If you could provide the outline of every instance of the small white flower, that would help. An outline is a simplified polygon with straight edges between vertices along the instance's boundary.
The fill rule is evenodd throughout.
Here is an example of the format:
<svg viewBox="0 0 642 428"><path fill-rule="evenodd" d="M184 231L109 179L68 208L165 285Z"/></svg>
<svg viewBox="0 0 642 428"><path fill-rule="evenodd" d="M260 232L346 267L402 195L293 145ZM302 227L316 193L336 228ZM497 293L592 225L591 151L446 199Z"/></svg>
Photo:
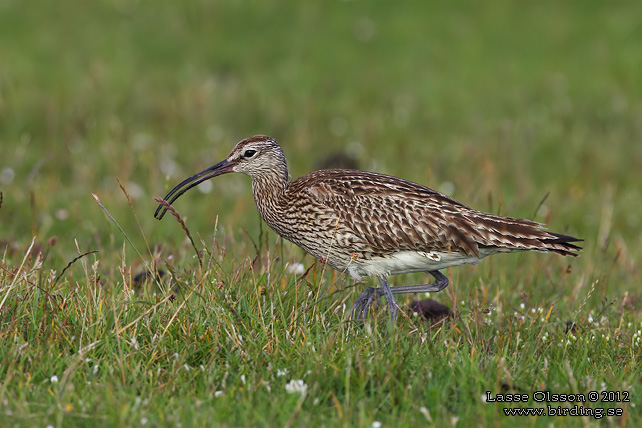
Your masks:
<svg viewBox="0 0 642 428"><path fill-rule="evenodd" d="M222 395L223 393L223 391L218 390L220 391L215 391L214 396L214 397L218 397Z"/></svg>
<svg viewBox="0 0 642 428"><path fill-rule="evenodd" d="M57 376L58 375L54 375L50 378L50 382L53 383L57 383L59 380Z"/></svg>
<svg viewBox="0 0 642 428"><path fill-rule="evenodd" d="M432 423L432 419L429 411L427 408L422 406L419 410L426 419L428 422Z"/></svg>
<svg viewBox="0 0 642 428"><path fill-rule="evenodd" d="M300 380L291 380L285 387L286 391L289 393L298 393L302 395L306 395L308 386L303 382L305 381L298 379Z"/></svg>
<svg viewBox="0 0 642 428"><path fill-rule="evenodd" d="M58 209L55 213L56 218L59 220L65 220L69 217L69 213L67 210L63 209Z"/></svg>
<svg viewBox="0 0 642 428"><path fill-rule="evenodd" d="M523 303L520 304L520 309L523 309L521 310L525 309L525 304Z"/></svg>
<svg viewBox="0 0 642 428"><path fill-rule="evenodd" d="M148 419L144 417L140 419L140 424L142 425L146 425L148 421Z"/></svg>
<svg viewBox="0 0 642 428"><path fill-rule="evenodd" d="M246 381L246 377L245 375L241 375L241 381L245 386Z"/></svg>
<svg viewBox="0 0 642 428"><path fill-rule="evenodd" d="M380 428L382 425L380 421L373 421L372 426L372 428Z"/></svg>
<svg viewBox="0 0 642 428"><path fill-rule="evenodd" d="M282 369L284 370L278 369L277 370L277 377L280 377L288 374L288 369Z"/></svg>
<svg viewBox="0 0 642 428"><path fill-rule="evenodd" d="M287 266L287 272L293 274L298 275L302 275L305 271L305 267L303 264L299 263L294 263Z"/></svg>

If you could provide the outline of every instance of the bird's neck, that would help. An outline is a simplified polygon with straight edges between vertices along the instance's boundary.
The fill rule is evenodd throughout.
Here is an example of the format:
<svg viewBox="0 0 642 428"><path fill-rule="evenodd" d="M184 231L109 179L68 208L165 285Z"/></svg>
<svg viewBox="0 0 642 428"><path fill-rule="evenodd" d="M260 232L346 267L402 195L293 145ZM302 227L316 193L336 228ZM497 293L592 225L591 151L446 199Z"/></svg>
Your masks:
<svg viewBox="0 0 642 428"><path fill-rule="evenodd" d="M252 177L252 188L255 201L259 210L264 218L265 211L272 211L276 210L279 202L283 196L288 185L289 179L287 169L283 170L274 170Z"/></svg>

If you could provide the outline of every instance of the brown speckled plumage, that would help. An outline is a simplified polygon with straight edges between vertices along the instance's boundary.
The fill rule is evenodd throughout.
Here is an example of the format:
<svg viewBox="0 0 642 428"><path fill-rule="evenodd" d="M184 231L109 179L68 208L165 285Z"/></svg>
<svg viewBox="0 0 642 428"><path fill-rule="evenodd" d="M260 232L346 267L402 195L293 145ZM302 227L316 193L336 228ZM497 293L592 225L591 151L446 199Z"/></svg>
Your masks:
<svg viewBox="0 0 642 428"><path fill-rule="evenodd" d="M563 255L575 255L580 248L572 243L580 239L545 231L537 222L488 214L470 208L439 192L404 179L377 173L342 169L319 170L289 182L286 159L278 142L267 136L259 135L240 141L225 160L179 184L164 198L171 203L191 187L212 177L229 172L243 172L251 177L255 202L262 218L277 233L338 270L359 278L364 275L379 277L382 287L368 289L358 298L352 313L363 320L373 299L384 294L387 298L392 317L396 317L396 305L393 294L410 292L439 291L447 285L447 279L437 271L446 267L478 262L482 258L495 253L530 250L554 252ZM386 280L388 275L418 271L430 272L437 280L434 284L411 286L389 287ZM166 211L160 205L155 215L160 219Z"/></svg>

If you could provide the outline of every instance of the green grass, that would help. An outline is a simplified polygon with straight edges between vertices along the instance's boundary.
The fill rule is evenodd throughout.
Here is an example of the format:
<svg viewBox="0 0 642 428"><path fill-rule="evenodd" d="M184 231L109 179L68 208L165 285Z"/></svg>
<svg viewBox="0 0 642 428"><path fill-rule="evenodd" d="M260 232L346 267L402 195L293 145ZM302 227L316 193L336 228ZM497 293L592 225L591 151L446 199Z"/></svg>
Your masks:
<svg viewBox="0 0 642 428"><path fill-rule="evenodd" d="M44 2L7 0L0 9L0 426L366 426L458 426L640 425L642 322L642 219L642 106L640 6L586 2L543 5L532 3L335 3L62 1ZM342 150L356 157L361 168L397 175L440 189L474 208L546 222L551 230L584 238L582 256L574 259L545 254L498 255L477 266L447 270L452 285L433 297L454 309L453 319L434 325L408 314L390 331L383 306L374 311L364 329L353 329L347 318L354 296L374 281L355 284L345 275L330 271L265 227L256 214L247 177L228 176L215 179L208 194L193 190L175 204L193 237L203 265L175 219L153 220L154 202L180 180L222 159L239 139L258 133L270 134L283 145L294 178L316 168L326 156ZM530 394L529 406L572 406L576 403L534 403L532 393L581 394L602 390L628 392L630 402L577 404L624 410L621 417L505 417L502 404L483 402L484 392ZM160 283L132 281L150 267L167 272ZM421 283L428 276L416 274L392 277L392 284ZM306 392L287 392L297 379L306 384ZM303 263L308 275L290 273L292 263Z"/></svg>

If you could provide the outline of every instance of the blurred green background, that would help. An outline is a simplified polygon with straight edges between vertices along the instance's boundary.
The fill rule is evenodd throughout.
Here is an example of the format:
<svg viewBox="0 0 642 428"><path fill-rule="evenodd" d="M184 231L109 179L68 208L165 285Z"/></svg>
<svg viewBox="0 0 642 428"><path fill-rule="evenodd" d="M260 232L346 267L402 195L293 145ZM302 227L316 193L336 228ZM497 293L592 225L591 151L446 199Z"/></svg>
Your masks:
<svg viewBox="0 0 642 428"><path fill-rule="evenodd" d="M182 179L222 159L239 139L258 133L270 134L282 144L294 178L316 168L328 156L340 151L355 158L360 168L397 175L437 188L478 209L529 218L547 192L551 192L535 219L550 223L550 229L586 238L584 263L589 267L595 258L619 257L631 267L641 245L642 119L642 7L635 3L576 2L543 4L532 2L367 2L97 1L5 1L0 2L0 189L4 195L0 213L0 239L5 247L25 248L34 235L42 242L55 235L59 241L52 255L62 262L76 255L75 238L84 252L124 241L91 196L94 192L137 244L145 234L152 244L181 242L185 238L174 221L155 222L153 196L161 196ZM193 232L209 239L218 215L221 232L229 236L256 233L260 227L247 178L226 176L182 198L176 205ZM138 231L133 213L116 180L127 187L144 232Z"/></svg>
<svg viewBox="0 0 642 428"><path fill-rule="evenodd" d="M479 399L485 391L526 393L538 389L566 393L602 389L632 392L625 416L605 423L634 426L639 422L640 366L642 223L642 2L428 2L70 1L0 0L0 328L0 421L20 426L161 425L334 426L412 426L420 424L514 426L515 420L502 417L500 407ZM433 297L455 310L454 319L437 328L408 316L391 332L382 327L387 314L375 310L363 335L345 320L354 295L373 281L355 285L342 276L334 288L321 266L304 279L288 272L284 264L296 261L314 267L312 258L290 244L280 245L258 218L247 177L227 175L189 192L175 204L201 248L210 248L212 255L201 269L180 227L171 216L156 222L154 196L164 196L177 182L223 159L238 140L259 133L269 134L283 145L293 178L315 169L337 153L353 158L360 168L396 175L436 188L477 209L546 222L551 230L584 238L581 258L526 253L493 257L478 266L447 270L451 287ZM158 267L173 272L167 288L133 290L131 278L153 258L145 244L157 249ZM603 424L593 419L521 418L530 426ZM302 379L310 386L309 399L285 392L289 380ZM393 277L395 286L427 280L424 274ZM126 234L126 238L91 195L95 193ZM34 235L37 242L30 259L21 264ZM62 272L78 254L92 253ZM131 206L118 183L128 190Z"/></svg>

